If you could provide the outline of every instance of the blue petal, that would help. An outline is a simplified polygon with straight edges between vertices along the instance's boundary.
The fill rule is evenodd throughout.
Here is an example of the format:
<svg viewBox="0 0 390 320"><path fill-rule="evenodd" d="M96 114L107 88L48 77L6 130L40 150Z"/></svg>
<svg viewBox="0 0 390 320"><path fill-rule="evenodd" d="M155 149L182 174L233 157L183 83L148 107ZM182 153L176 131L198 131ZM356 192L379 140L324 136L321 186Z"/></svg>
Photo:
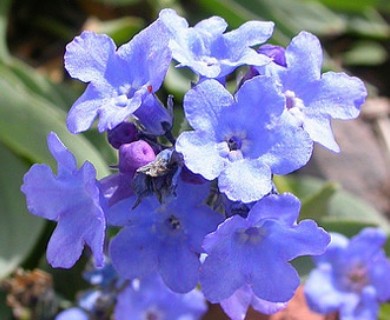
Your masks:
<svg viewBox="0 0 390 320"><path fill-rule="evenodd" d="M321 45L317 37L307 32L300 32L297 36L293 38L291 42L286 49L285 53L286 57L287 69L282 68L280 74L284 88L284 90L291 90L295 92L303 92L308 83L320 79L323 57Z"/></svg>
<svg viewBox="0 0 390 320"><path fill-rule="evenodd" d="M110 96L114 94L114 89L109 85L100 83L98 88L92 84L88 85L85 92L83 94L74 104L68 114L66 123L69 131L73 133L79 133L87 130L90 128L98 114L99 109L110 100Z"/></svg>
<svg viewBox="0 0 390 320"><path fill-rule="evenodd" d="M272 246L284 260L289 261L299 256L308 255L318 255L324 253L330 241L330 236L312 220L301 220L298 225L288 228L273 220L269 220L265 222L263 227L267 229L268 233L267 241L269 241L269 246ZM288 245L284 242L288 239Z"/></svg>
<svg viewBox="0 0 390 320"><path fill-rule="evenodd" d="M300 282L299 276L294 268L289 264L280 259L275 253L273 246L263 246L257 249L262 252L258 254L258 258L254 260L254 256L248 257L248 264L252 264L253 271L249 274L246 274L247 278L251 285L254 293L258 298L271 302L286 302L292 298Z"/></svg>
<svg viewBox="0 0 390 320"><path fill-rule="evenodd" d="M217 143L213 141L209 134L201 132L184 132L180 134L176 143L176 149L178 152L183 154L184 160L186 165L192 172L201 174L205 179L212 180L219 176L224 167L225 160L219 155Z"/></svg>
<svg viewBox="0 0 390 320"><path fill-rule="evenodd" d="M188 28L188 24L186 20L178 15L177 14L175 10L168 8L161 10L159 14L159 18L169 29L173 34L176 30L181 31L179 30L187 29Z"/></svg>
<svg viewBox="0 0 390 320"><path fill-rule="evenodd" d="M245 284L245 278L240 272L240 265L242 262L236 254L234 243L232 239L232 235L238 229L246 228L248 224L246 220L239 216L233 216L220 225L216 231L206 236L203 246L208 255L200 269L200 279L202 290L208 300L213 303L219 302L230 297L237 290Z"/></svg>
<svg viewBox="0 0 390 320"><path fill-rule="evenodd" d="M367 92L363 82L359 78L349 76L343 73L326 72L328 73L323 74L321 79L313 84L310 89L310 92L307 92L308 97L301 95L300 96L304 101L307 108L304 113L313 117L317 114L325 114L329 115L333 118L346 120L355 118L359 115L361 107L364 102L367 95Z"/></svg>
<svg viewBox="0 0 390 320"><path fill-rule="evenodd" d="M71 172L77 169L77 163L75 158L71 152L67 149L54 132L51 132L48 136L47 141L49 149L52 155L57 162L58 166L58 175L61 176Z"/></svg>
<svg viewBox="0 0 390 320"><path fill-rule="evenodd" d="M195 288L198 282L198 271L200 264L198 255L188 248L188 244L181 241L167 242L169 241L161 243L158 260L159 266L159 271L166 285L173 291L179 293L186 293Z"/></svg>
<svg viewBox="0 0 390 320"><path fill-rule="evenodd" d="M50 240L47 250L47 257L50 264L55 267L71 268L79 258L86 243L92 251L97 266L102 266L104 262L103 247L105 231L105 223L104 214L98 202L99 196L99 191L94 182L86 180L96 175L96 171L90 163L86 162L80 170L78 176L85 178L80 182L84 183L84 194L78 189L80 184L76 179L71 182L76 190L69 189L63 190L61 203L63 207L58 220L58 224ZM77 197L78 201L74 202Z"/></svg>
<svg viewBox="0 0 390 320"><path fill-rule="evenodd" d="M272 302L257 298L257 297L253 295L251 306L255 310L268 315L273 314L281 310L286 308L288 303L286 302Z"/></svg>
<svg viewBox="0 0 390 320"><path fill-rule="evenodd" d="M351 316L351 319L376 320L378 319L380 305L378 302L375 289L371 287L367 287L363 289L361 294L361 298L358 305L352 310L349 310L346 312L342 309L340 313L340 316L347 319Z"/></svg>
<svg viewBox="0 0 390 320"><path fill-rule="evenodd" d="M186 118L192 127L197 130L206 131L210 133L214 132L220 120L221 114L235 102L231 94L216 80L206 80L196 86L187 92L184 98L184 107Z"/></svg>
<svg viewBox="0 0 390 320"><path fill-rule="evenodd" d="M124 227L111 241L109 250L112 261L112 263L118 274L127 279L140 278L150 275L158 269L158 261L157 254L158 250L155 237L152 233L151 228L147 228L143 225L139 226Z"/></svg>
<svg viewBox="0 0 390 320"><path fill-rule="evenodd" d="M376 298L378 301L383 302L390 300L390 279L388 275L390 274L390 263L388 259L383 252L379 252L372 262L368 269L369 277L373 287L375 288L377 297Z"/></svg>
<svg viewBox="0 0 390 320"><path fill-rule="evenodd" d="M325 263L329 263L334 261L338 261L340 258L344 256L344 253L349 244L349 239L343 235L342 234L334 233L330 233L331 237L331 239L330 244L329 244L325 253L319 256L314 257L315 262L318 264Z"/></svg>
<svg viewBox="0 0 390 320"><path fill-rule="evenodd" d="M65 67L71 76L85 82L99 82L103 78L109 59L115 54L116 46L112 39L106 35L100 34L101 35L89 31L85 31L79 36L74 38L74 40L66 46L66 52L64 57L65 63Z"/></svg>
<svg viewBox="0 0 390 320"><path fill-rule="evenodd" d="M194 29L201 32L206 33L212 37L221 35L226 30L227 26L228 26L226 22L223 18L217 16L213 16L211 17L203 20L197 23L194 27Z"/></svg>
<svg viewBox="0 0 390 320"><path fill-rule="evenodd" d="M269 149L259 159L270 166L274 174L284 175L303 167L309 160L312 154L313 144L309 136L303 129L292 124L285 118L283 114L277 123L275 123L270 134L269 142L268 143Z"/></svg>
<svg viewBox="0 0 390 320"><path fill-rule="evenodd" d="M252 208L248 217L248 221L254 224L258 222L263 219L274 219L279 221L287 226L292 226L296 223L299 216L299 213L301 206L299 199L292 194L286 193L279 195L270 195L265 197L256 203Z"/></svg>
<svg viewBox="0 0 390 320"><path fill-rule="evenodd" d="M172 54L168 46L170 37L169 38L169 33L165 26L161 21L157 20L138 34L129 42L119 48L117 52L119 57L127 64L125 71L128 71L130 79L138 87L147 84L151 86L153 92L157 91L160 87L164 79L170 63Z"/></svg>
<svg viewBox="0 0 390 320"><path fill-rule="evenodd" d="M49 166L35 163L25 175L21 189L26 196L27 206L28 210L32 213L47 219L57 221L62 209L64 196L63 189L60 188L60 183L55 178Z"/></svg>
<svg viewBox="0 0 390 320"><path fill-rule="evenodd" d="M344 295L335 288L331 269L329 265L325 265L313 270L310 274L308 279L305 284L305 294L307 302L311 309L317 312L325 314L333 312L339 309L344 302Z"/></svg>
<svg viewBox="0 0 390 320"><path fill-rule="evenodd" d="M310 136L313 141L318 143L322 145L332 151L336 152L340 152L340 148L334 138L332 130L329 116L325 115L319 115L315 117L311 117L307 116L304 121L303 125L305 130Z"/></svg>
<svg viewBox="0 0 390 320"><path fill-rule="evenodd" d="M209 255L203 264L200 269L200 281L203 292L207 300L213 303L217 303L230 297L237 290L245 284L245 279L237 268L237 263L231 255L226 252L226 255L219 254L217 255Z"/></svg>
<svg viewBox="0 0 390 320"><path fill-rule="evenodd" d="M143 199L137 207L133 209L133 206L136 204L137 198L136 196L132 196L117 203L110 207L106 213L107 221L110 225L117 226L128 226L132 225L136 221L150 221L149 217L150 213L157 209L160 205L156 199L150 197Z"/></svg>
<svg viewBox="0 0 390 320"><path fill-rule="evenodd" d="M99 121L98 126L99 132L101 132L115 128L118 125L126 120L133 113L140 107L143 101L149 93L146 88L142 87L136 91L134 95L129 99L124 107L120 107L116 104L115 100L106 100L99 110Z"/></svg>
<svg viewBox="0 0 390 320"><path fill-rule="evenodd" d="M236 201L240 201L247 203L258 200L271 191L272 187L271 176L271 171L269 167L263 164L263 162L259 160L253 160L245 159L232 162L226 165L225 169L220 174L218 182L219 190L227 195L230 200Z"/></svg>
<svg viewBox="0 0 390 320"><path fill-rule="evenodd" d="M228 42L228 47L232 46L232 50L239 50L244 47L249 47L261 44L268 40L272 35L274 27L274 22L253 21L249 21L241 25L239 28L238 28L223 35L224 39Z"/></svg>
<svg viewBox="0 0 390 320"><path fill-rule="evenodd" d="M244 286L236 291L233 295L228 298L221 301L220 304L225 313L229 316L230 319L235 320L244 320L252 299L253 293L249 286Z"/></svg>
<svg viewBox="0 0 390 320"><path fill-rule="evenodd" d="M89 318L88 314L86 312L79 308L74 307L63 311L56 316L55 320L88 320Z"/></svg>
<svg viewBox="0 0 390 320"><path fill-rule="evenodd" d="M346 257L358 257L360 261L366 263L370 263L373 257L379 252L381 252L382 248L386 241L386 236L385 232L378 228L364 228L359 234L352 238L346 251L345 252Z"/></svg>
<svg viewBox="0 0 390 320"><path fill-rule="evenodd" d="M243 111L239 112L236 111L236 121L241 123L241 125L245 124L249 131L257 132L256 128L272 126L273 122L282 114L285 108L285 97L281 94L277 88L277 84L273 78L262 76L258 76L246 81L239 90L236 95L237 103L237 108Z"/></svg>

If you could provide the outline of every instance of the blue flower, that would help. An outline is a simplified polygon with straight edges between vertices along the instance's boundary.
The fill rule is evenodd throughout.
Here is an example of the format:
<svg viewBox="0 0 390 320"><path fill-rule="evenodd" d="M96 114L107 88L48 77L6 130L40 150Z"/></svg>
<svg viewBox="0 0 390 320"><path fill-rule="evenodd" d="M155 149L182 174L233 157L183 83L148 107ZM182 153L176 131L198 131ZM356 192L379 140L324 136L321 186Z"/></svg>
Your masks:
<svg viewBox="0 0 390 320"><path fill-rule="evenodd" d="M56 177L48 165L40 164L33 165L24 177L24 182L21 188L26 197L28 210L35 215L54 221L58 223L49 242L47 250L47 259L53 267L71 268L79 258L86 244L92 251L97 266L102 266L104 262L103 249L105 230L105 222L104 213L99 201L100 196L96 178L96 171L91 163L85 162L81 168L77 169L76 159L66 148L55 134L51 133L48 137L48 145L51 153L58 163L58 173Z"/></svg>
<svg viewBox="0 0 390 320"><path fill-rule="evenodd" d="M117 49L112 39L105 35L85 31L66 46L65 61L65 66L71 76L89 84L83 94L74 104L68 115L67 122L68 129L74 134L89 129L97 116L99 116L98 128L100 132L112 129L124 121L141 107L145 100L153 109L158 105L153 94L159 89L163 81L171 60L171 52L168 46L169 39L167 30L161 22L157 20L137 35L129 42ZM163 116L162 121L166 121L167 117ZM147 113L145 109L141 114Z"/></svg>
<svg viewBox="0 0 390 320"><path fill-rule="evenodd" d="M204 238L207 234L215 230L222 217L202 203L208 195L209 189L209 184L193 185L179 181L176 192L178 196L161 205L154 197L146 197L135 209L131 209L136 201L135 197L119 202L111 207L107 214L108 223L112 225L125 226L112 240L110 246L110 254L113 265L121 277L129 279L142 278L156 272L160 274L168 287L175 292L183 293L188 292L194 288L198 282L199 256L202 251L201 245Z"/></svg>
<svg viewBox="0 0 390 320"><path fill-rule="evenodd" d="M201 319L202 315L206 312L207 308L204 298L200 291L195 289L185 294L179 294L169 290L158 275L154 274L141 280L133 280L129 286L122 292L118 296L118 300L115 309L115 319L120 320L128 320L130 315L132 320L157 319L165 319L170 320L179 319L192 320Z"/></svg>
<svg viewBox="0 0 390 320"><path fill-rule="evenodd" d="M56 316L55 320L87 320L90 318L89 317L88 313L81 309L77 307L72 307L74 308L70 308L63 311Z"/></svg>
<svg viewBox="0 0 390 320"><path fill-rule="evenodd" d="M233 295L226 299L221 301L220 304L222 308L231 320L244 320L249 307L251 306L253 309L264 314L272 314L277 312L283 309L287 306L287 302L271 302L260 299L255 296L250 286L246 285L236 291Z"/></svg>
<svg viewBox="0 0 390 320"><path fill-rule="evenodd" d="M303 166L309 160L312 150L312 142L307 134L303 129L292 124L284 114L285 98L277 90L272 79L264 76L259 76L245 82L234 97L216 80L205 80L185 94L184 107L187 120L195 131L181 133L176 144L176 150L183 154L185 164L192 171L201 175L208 180L218 179L218 184L220 191L226 194L229 199L246 203L258 200L271 191L272 187L271 174L287 174Z"/></svg>
<svg viewBox="0 0 390 320"><path fill-rule="evenodd" d="M311 273L305 285L305 294L309 305L314 311L325 314L338 311L341 320L374 320L378 318L379 304L390 299L390 264L382 248L386 240L386 236L382 230L371 228L366 228L350 240L341 234L331 233L331 243L325 253L315 259L316 267Z"/></svg>
<svg viewBox="0 0 390 320"><path fill-rule="evenodd" d="M329 235L312 220L304 220L297 223L300 206L299 200L291 194L283 194L281 195L270 195L257 202L249 212L247 218L236 215L224 221L216 231L206 236L203 246L207 256L200 270L200 283L206 299L213 303L218 303L230 298L240 289L249 285L257 298L272 303L283 303L291 299L299 284L299 277L296 271L288 261L303 255L316 255L324 252L329 241Z"/></svg>
<svg viewBox="0 0 390 320"><path fill-rule="evenodd" d="M357 78L348 76L344 73L327 72L321 75L322 59L322 49L319 41L313 34L302 32L293 39L285 51L286 67L278 63L271 63L263 68L259 69L260 73L270 75L278 81L281 91L287 98L286 109L291 116L291 121L304 128L309 134L312 140L335 152L339 152L339 147L334 139L331 127L331 118L344 120L356 118L359 114L361 106L365 100L367 93L363 82Z"/></svg>
<svg viewBox="0 0 390 320"><path fill-rule="evenodd" d="M267 56L256 54L256 51L250 47L263 43L271 37L273 31L274 23L270 22L251 21L247 22L237 29L227 33L224 33L227 27L225 20L220 17L215 16L200 22L193 27L189 27L187 21L181 17L172 9L165 9L160 12L159 18L167 27L171 33L172 38L170 45L173 54L173 58L179 62L179 66L186 66L190 68L197 74L207 78L221 78L226 76L239 66L244 65L251 65L262 66L272 61Z"/></svg>

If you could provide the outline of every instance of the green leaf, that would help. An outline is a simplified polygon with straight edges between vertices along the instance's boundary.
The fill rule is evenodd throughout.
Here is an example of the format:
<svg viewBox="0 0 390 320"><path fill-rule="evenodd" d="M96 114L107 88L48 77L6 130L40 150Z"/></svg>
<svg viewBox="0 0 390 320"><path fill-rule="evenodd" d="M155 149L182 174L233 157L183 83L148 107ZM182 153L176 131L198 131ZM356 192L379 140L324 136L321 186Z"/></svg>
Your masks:
<svg viewBox="0 0 390 320"><path fill-rule="evenodd" d="M141 0L94 0L97 2L112 6L123 6L132 5L137 3Z"/></svg>
<svg viewBox="0 0 390 320"><path fill-rule="evenodd" d="M23 82L5 67L0 65L0 71L3 75L0 79L0 141L6 145L15 153L30 160L32 162L39 162L54 165L54 161L47 148L46 143L46 139L49 132L55 131L67 147L74 153L80 164L86 160L88 160L94 164L98 172L98 177L103 177L109 173L107 166L96 148L86 139L81 135L73 135L69 133L65 125L66 113L48 101L26 89Z"/></svg>
<svg viewBox="0 0 390 320"><path fill-rule="evenodd" d="M9 59L10 58L6 41L6 36L8 17L8 13L10 9L11 5L11 0L1 0L0 3L0 61L5 61Z"/></svg>
<svg viewBox="0 0 390 320"><path fill-rule="evenodd" d="M331 189L327 191L326 182L320 179L306 176L285 176L283 177L275 177L274 180L277 187L280 192L291 192L301 199L302 203L309 201L312 208L316 209L315 204L316 195L321 195L323 189L325 196L322 200L320 196L319 210L314 210L310 214L310 210L305 210L305 218L310 218L314 219L328 230L342 233L348 235L356 234L361 229L368 226L374 226L382 228L385 232L390 233L390 223L385 217L370 205L356 196L344 190L340 189L333 193L333 195L328 197L332 192ZM326 204L325 206L320 204L321 202Z"/></svg>
<svg viewBox="0 0 390 320"><path fill-rule="evenodd" d="M326 182L328 183L323 184L320 190L304 198L301 208L300 215L300 220L305 219L309 219L309 218L313 219L318 220L322 218L327 214L329 206L331 199L334 195L338 189L337 184L330 182Z"/></svg>
<svg viewBox="0 0 390 320"><path fill-rule="evenodd" d="M355 43L352 48L343 55L343 65L350 65L373 66L378 65L383 63L387 60L388 56L386 51L378 42L372 41L363 41Z"/></svg>
<svg viewBox="0 0 390 320"><path fill-rule="evenodd" d="M69 86L65 88L62 84L55 84L44 76L40 74L30 66L21 61L16 59L8 60L8 63L4 65L0 65L0 71L3 72L8 73L9 77L15 77L21 82L26 90L30 91L30 94L38 95L47 100L56 106L61 108L66 111L67 111L76 99L78 94L75 90L71 90Z"/></svg>
<svg viewBox="0 0 390 320"><path fill-rule="evenodd" d="M185 94L191 87L191 81L195 80L193 73L187 68L177 68L172 64L171 64L167 73L164 83L164 85L168 92L174 95L175 99L182 100Z"/></svg>
<svg viewBox="0 0 390 320"><path fill-rule="evenodd" d="M23 195L20 191L23 176L28 169L29 165L13 154L10 150L0 143L0 157L2 167L0 171L0 233L0 279L5 277L17 267L29 254L40 235L44 227L45 221L28 213Z"/></svg>
<svg viewBox="0 0 390 320"><path fill-rule="evenodd" d="M390 304L388 303L381 305L379 315L378 320L386 320L390 319Z"/></svg>
<svg viewBox="0 0 390 320"><path fill-rule="evenodd" d="M12 319L12 314L11 309L7 306L6 301L6 295L5 293L0 291L0 319L4 319L4 320L8 319Z"/></svg>
<svg viewBox="0 0 390 320"><path fill-rule="evenodd" d="M246 21L251 20L261 20L274 21L277 27L273 36L274 41L284 45L288 43L290 38L302 30L306 30L321 35L332 35L341 33L345 31L346 25L344 19L330 10L320 3L311 1L291 0L281 0L277 1L271 0L200 0L199 5L210 13L216 14L224 17L233 28Z"/></svg>
<svg viewBox="0 0 390 320"><path fill-rule="evenodd" d="M390 27L388 23L384 19L376 10L371 9L363 11L359 14L356 14L349 17L348 25L348 29L353 32L357 33L363 36L370 37L389 39L390 35Z"/></svg>
<svg viewBox="0 0 390 320"><path fill-rule="evenodd" d="M95 18L90 18L86 24L88 28L98 33L103 33L109 35L115 42L118 46L124 43L129 41L132 37L144 27L145 23L143 19L136 17L125 16L127 17L123 17L106 21L101 21Z"/></svg>
<svg viewBox="0 0 390 320"><path fill-rule="evenodd" d="M377 7L380 1L381 0L352 0L354 1L348 0L343 1L337 0L315 0L322 3L331 9L341 11L355 13L359 13L362 11L366 10L368 8Z"/></svg>

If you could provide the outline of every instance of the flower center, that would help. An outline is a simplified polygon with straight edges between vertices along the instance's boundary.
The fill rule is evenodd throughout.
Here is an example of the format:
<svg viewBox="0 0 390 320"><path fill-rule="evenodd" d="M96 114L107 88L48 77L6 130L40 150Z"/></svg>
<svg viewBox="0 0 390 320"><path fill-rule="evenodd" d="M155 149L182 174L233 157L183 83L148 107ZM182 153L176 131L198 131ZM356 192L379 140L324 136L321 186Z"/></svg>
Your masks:
<svg viewBox="0 0 390 320"><path fill-rule="evenodd" d="M161 312L157 310L154 309L156 308L152 308L148 310L144 316L144 319L147 320L160 320L164 318L163 314L161 314Z"/></svg>
<svg viewBox="0 0 390 320"><path fill-rule="evenodd" d="M259 227L250 227L246 229L241 229L236 232L237 237L238 241L242 244L256 244L260 242L263 239L265 235L265 230Z"/></svg>
<svg viewBox="0 0 390 320"><path fill-rule="evenodd" d="M359 292L369 283L369 281L366 268L362 265L358 264L348 272L346 274L346 280L345 278L347 288L352 291Z"/></svg>
<svg viewBox="0 0 390 320"><path fill-rule="evenodd" d="M216 58L208 56L203 56L202 58L201 56L201 61L207 66L211 66L216 65L218 64L218 60Z"/></svg>
<svg viewBox="0 0 390 320"><path fill-rule="evenodd" d="M119 107L126 107L129 99L131 99L133 96L135 91L130 84L126 84L119 87L117 94L118 95L114 98L115 100L115 105Z"/></svg>
<svg viewBox="0 0 390 320"><path fill-rule="evenodd" d="M235 151L241 149L242 145L242 143L241 139L235 136L232 136L228 141L228 146L230 151Z"/></svg>
<svg viewBox="0 0 390 320"><path fill-rule="evenodd" d="M178 230L182 227L181 226L179 219L178 219L173 215L171 215L166 221L166 222L168 225L172 230Z"/></svg>
<svg viewBox="0 0 390 320"><path fill-rule="evenodd" d="M305 107L303 101L297 97L293 91L287 90L284 94L286 98L286 107L290 114L294 116L294 117L297 121L298 126L302 126L304 121L305 116L303 112L303 111Z"/></svg>

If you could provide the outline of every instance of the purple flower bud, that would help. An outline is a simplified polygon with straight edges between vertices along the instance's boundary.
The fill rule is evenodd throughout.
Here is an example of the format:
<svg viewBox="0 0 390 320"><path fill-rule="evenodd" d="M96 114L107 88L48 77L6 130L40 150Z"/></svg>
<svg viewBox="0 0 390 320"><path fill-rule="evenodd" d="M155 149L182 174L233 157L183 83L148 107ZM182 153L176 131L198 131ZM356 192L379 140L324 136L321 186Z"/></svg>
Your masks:
<svg viewBox="0 0 390 320"><path fill-rule="evenodd" d="M263 54L273 59L273 62L281 66L286 67L287 67L285 55L285 50L283 47L274 45L266 44L261 46L260 46L257 51L258 53Z"/></svg>
<svg viewBox="0 0 390 320"><path fill-rule="evenodd" d="M119 151L119 171L122 173L134 173L138 168L143 166L149 163L155 159L155 154L151 146L146 142L142 140L139 140L128 144L124 144L120 146Z"/></svg>
<svg viewBox="0 0 390 320"><path fill-rule="evenodd" d="M123 122L111 130L108 130L107 135L108 141L114 148L119 149L122 144L130 143L134 141L138 140L138 132L134 124L127 122Z"/></svg>

